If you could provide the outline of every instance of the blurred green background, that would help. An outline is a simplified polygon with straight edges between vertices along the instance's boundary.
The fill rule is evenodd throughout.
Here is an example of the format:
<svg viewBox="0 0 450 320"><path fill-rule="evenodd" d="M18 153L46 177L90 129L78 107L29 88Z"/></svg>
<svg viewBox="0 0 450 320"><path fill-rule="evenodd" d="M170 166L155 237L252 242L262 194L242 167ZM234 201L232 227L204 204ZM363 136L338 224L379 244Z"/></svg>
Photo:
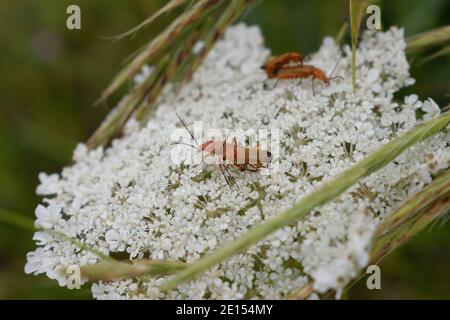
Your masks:
<svg viewBox="0 0 450 320"><path fill-rule="evenodd" d="M118 93L109 103L99 107L93 107L93 103L119 69L126 58L167 25L174 14L167 14L135 37L114 43L102 37L119 34L137 24L163 5L166 1L138 0L85 0L81 1L51 0L0 1L0 4L0 203L0 207L32 219L39 199L35 194L38 172L59 172L63 166L69 163L76 143L87 139L123 91ZM382 262L382 290L368 291L363 279L349 293L349 298L368 299L378 298L411 299L450 298L450 222L442 227L427 230ZM245 22L258 25L262 28L267 44L275 54L289 51L314 52L325 35L335 35L348 17L348 4L346 0L264 0L242 18ZM62 288L42 275L37 277L24 274L23 270L26 252L35 249L31 232L0 224L0 299L49 299L90 298L89 289L70 291ZM450 0L396 0L382 2L382 18L384 26L397 25L405 27L407 36L450 23ZM423 98L432 97L442 105L448 104L450 91L450 57L435 60L419 68L413 67L412 72L418 83L404 92L416 92ZM70 31L66 29L66 7L71 4L80 5L82 13L82 30ZM419 62L420 56L413 59Z"/></svg>

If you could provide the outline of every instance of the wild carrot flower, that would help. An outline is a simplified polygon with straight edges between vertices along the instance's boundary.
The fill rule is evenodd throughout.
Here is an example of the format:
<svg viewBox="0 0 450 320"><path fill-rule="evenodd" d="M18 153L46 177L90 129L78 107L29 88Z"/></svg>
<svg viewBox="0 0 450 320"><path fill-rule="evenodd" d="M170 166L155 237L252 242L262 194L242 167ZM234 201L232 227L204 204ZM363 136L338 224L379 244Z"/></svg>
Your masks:
<svg viewBox="0 0 450 320"><path fill-rule="evenodd" d="M177 260L189 263L242 234L252 226L266 220L291 206L318 186L354 164L376 148L425 120L440 115L439 107L430 99L422 102L416 95L406 96L402 102L393 96L399 89L414 84L406 58L403 30L394 27L385 32L366 32L362 37L357 56L357 91L353 94L351 82L351 50L348 46L338 47L332 38L325 38L321 48L306 61L329 74L338 61L334 74L341 77L324 86L317 81L313 93L311 80L268 80L261 66L269 56L259 29L239 24L229 29L178 96L174 96L169 88L161 98L155 116L142 128L132 119L128 123L123 137L114 140L109 148L90 151L81 143L74 152L74 163L57 175L40 175L41 184L36 191L45 198L36 210L36 226L58 231L106 254L126 253L130 259ZM247 250L228 259L197 278L168 293L161 293L158 288L169 276L94 283L92 287L93 296L100 299L159 298L280 298L312 280L318 293L331 289L340 290L368 263L368 245L375 226L386 217L404 200L432 181L433 174L450 166L450 134L441 133L411 148L383 169L364 179L336 200L310 213L306 218L280 230ZM175 113L180 113L188 125L201 120L205 127L281 130L277 170L265 175L253 172L239 172L230 167L239 188L227 185L218 167L176 164L170 161L172 132L181 126ZM39 232L35 237L38 248L27 256L26 273L44 273L65 285L65 268L72 264L85 265L99 261L96 256L54 236ZM135 81L142 81L152 70L147 66Z"/></svg>

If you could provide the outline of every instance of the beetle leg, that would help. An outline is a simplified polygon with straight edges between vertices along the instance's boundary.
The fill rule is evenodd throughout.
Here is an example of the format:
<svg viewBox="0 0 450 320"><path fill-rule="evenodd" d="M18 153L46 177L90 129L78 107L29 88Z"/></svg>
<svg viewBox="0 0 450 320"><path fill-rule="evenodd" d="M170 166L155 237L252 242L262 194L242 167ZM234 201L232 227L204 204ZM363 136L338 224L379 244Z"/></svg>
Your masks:
<svg viewBox="0 0 450 320"><path fill-rule="evenodd" d="M273 89L275 89L277 86L279 82L279 78L276 78L276 80L272 88Z"/></svg>
<svg viewBox="0 0 450 320"><path fill-rule="evenodd" d="M230 187L231 185L227 177L223 168L224 165L223 164L219 164L219 167L226 182Z"/></svg>
<svg viewBox="0 0 450 320"><path fill-rule="evenodd" d="M228 165L225 165L223 166L226 172L228 173L229 177L229 178L238 189L239 189L239 188L234 177L228 169Z"/></svg>

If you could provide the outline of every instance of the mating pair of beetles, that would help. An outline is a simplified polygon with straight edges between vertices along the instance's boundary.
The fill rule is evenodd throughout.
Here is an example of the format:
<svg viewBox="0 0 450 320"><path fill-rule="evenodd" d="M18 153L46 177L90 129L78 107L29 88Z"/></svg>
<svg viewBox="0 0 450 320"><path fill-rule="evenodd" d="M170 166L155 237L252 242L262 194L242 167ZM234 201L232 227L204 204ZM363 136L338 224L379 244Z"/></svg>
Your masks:
<svg viewBox="0 0 450 320"><path fill-rule="evenodd" d="M299 53L293 52L289 52L273 58L261 67L266 73L269 79L303 79L312 77L313 92L314 94L314 81L315 79L323 81L327 85L329 85L330 81L334 79L341 79L343 78L338 76L334 77L330 77L339 62L339 60L329 76L326 75L324 71L312 65L304 65L303 63L304 57Z"/></svg>
<svg viewBox="0 0 450 320"><path fill-rule="evenodd" d="M227 167L232 166L241 171L250 171L255 172L268 165L272 160L272 155L269 151L261 150L259 144L254 148L245 147L237 143L235 137L232 143L227 143L226 140L209 140L199 145L181 117L177 113L177 116L186 130L188 131L196 146L188 145L202 152L204 152L210 155L215 155L221 158L223 162L218 165L228 185L232 183L237 186L233 177ZM332 79L341 78L327 76L322 70L311 65L303 65L303 55L295 52L289 52L271 59L260 68L266 72L269 79L300 79L313 77L313 92L314 90L314 79L320 80L328 85Z"/></svg>

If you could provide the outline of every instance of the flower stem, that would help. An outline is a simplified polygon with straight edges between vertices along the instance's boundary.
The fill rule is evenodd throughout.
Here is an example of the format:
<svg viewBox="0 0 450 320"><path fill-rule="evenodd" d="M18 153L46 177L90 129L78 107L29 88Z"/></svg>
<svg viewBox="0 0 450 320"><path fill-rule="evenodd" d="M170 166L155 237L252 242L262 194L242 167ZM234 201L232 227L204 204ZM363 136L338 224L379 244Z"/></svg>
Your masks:
<svg viewBox="0 0 450 320"><path fill-rule="evenodd" d="M350 0L349 3L350 18L351 24L351 35L352 57L352 84L353 92L357 91L356 90L356 53L358 38L360 27L361 20L365 9L367 5L367 0Z"/></svg>
<svg viewBox="0 0 450 320"><path fill-rule="evenodd" d="M96 281L100 280L105 281L119 280L125 278L137 278L146 275L157 275L172 274L186 267L186 264L178 261L159 261L143 259L141 260L130 262L132 261L123 262L125 261L103 261L94 265L86 265L81 268L82 274L87 277L90 281Z"/></svg>

